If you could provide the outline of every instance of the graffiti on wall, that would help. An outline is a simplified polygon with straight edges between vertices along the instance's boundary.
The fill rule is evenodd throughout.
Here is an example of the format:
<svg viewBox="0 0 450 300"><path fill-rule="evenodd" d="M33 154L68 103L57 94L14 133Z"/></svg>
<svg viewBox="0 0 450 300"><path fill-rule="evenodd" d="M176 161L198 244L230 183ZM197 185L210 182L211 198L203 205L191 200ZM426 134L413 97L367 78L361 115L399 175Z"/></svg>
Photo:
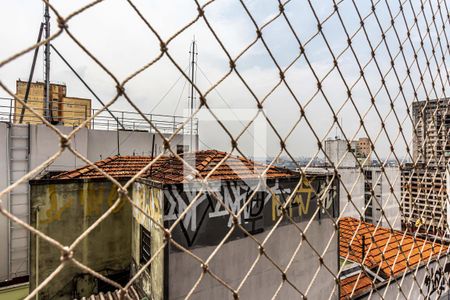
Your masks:
<svg viewBox="0 0 450 300"><path fill-rule="evenodd" d="M177 219L180 214L185 211L190 204L192 205L175 229L173 233L174 238L182 244L189 247L199 245L216 245L233 225L233 219L228 210L236 215L242 208L242 212L238 217L237 222L251 234L260 233L269 228L280 218L282 205L288 201L287 212L290 218L297 222L310 219L316 212L319 205L318 200L321 199L321 210L318 214L319 218L334 217L336 207L337 195L333 188L329 189L325 188L329 183L324 176L311 181L305 180L297 188L297 182L291 181L275 181L268 190L256 192L250 201L249 199L255 188L234 182L225 182L221 187L217 196L226 204L227 209L212 195L205 193L198 196L196 191L188 191L175 188L164 189L164 196L166 201L164 220L168 226ZM229 239L234 239L245 236L242 230L235 230ZM327 195L322 195L323 191L327 191Z"/></svg>
<svg viewBox="0 0 450 300"><path fill-rule="evenodd" d="M427 296L429 297L437 292L439 295L443 292L450 289L450 263L447 263L444 267L438 266L436 269L432 268L427 273L424 283L427 288Z"/></svg>

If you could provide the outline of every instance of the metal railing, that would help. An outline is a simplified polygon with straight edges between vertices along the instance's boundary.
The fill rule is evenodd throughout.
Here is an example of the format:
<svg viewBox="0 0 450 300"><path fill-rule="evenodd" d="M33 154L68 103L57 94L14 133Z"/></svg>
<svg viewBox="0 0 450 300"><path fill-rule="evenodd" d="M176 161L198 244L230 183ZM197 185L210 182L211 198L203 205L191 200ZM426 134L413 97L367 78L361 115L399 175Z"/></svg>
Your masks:
<svg viewBox="0 0 450 300"><path fill-rule="evenodd" d="M110 87L116 91L99 111L91 110L87 119L92 128L115 130L122 124L129 130L152 130L164 142L164 153L132 165L141 169L122 182L108 171L87 158L70 143L81 128L76 127L66 135L43 117L41 111L16 98L37 119L59 136L56 152L19 179L0 190L0 199L47 168L66 151L89 165L78 173L95 171L118 192L108 200L108 208L94 217L90 216L73 240L56 239L50 230L20 220L0 202L0 213L11 222L26 229L39 242L56 253L44 263L53 265L50 272L34 280L27 300L43 295L67 269L91 276L120 291L121 297L131 296L132 286L162 273L154 270L167 255L182 256L189 269L177 265L167 269L182 278L172 285L184 290L177 298L196 298L202 291L205 299L222 297L228 299L349 299L363 297L381 299L435 299L450 290L449 257L450 162L440 145L450 145L450 128L443 117L450 114L450 101L442 107L435 106L437 99L448 99L450 83L450 7L446 0L341 0L319 1L306 0L250 1L179 1L191 9L168 5L153 9L156 5L170 1L119 1L136 18L124 27L129 30L139 21L139 40L153 41L144 61L123 78L110 64L125 64L135 54L122 38L95 46L106 51L92 51L81 31L72 31L72 23L89 12L94 19L83 18L84 24L99 31L108 27L97 28L96 14L106 11L112 1L91 1L70 12L59 2L43 0L59 24L46 40L0 58L0 70L9 65L47 43L68 41L110 80ZM89 250L87 238L105 225L124 204L141 218L141 225L151 227L157 238L125 284L110 278L84 260L88 255L81 251L97 251L111 242ZM147 71L159 72L159 68L172 69L190 85L200 101L189 118L147 114L139 109L129 91L130 83ZM271 159L254 181L255 186L227 192L218 189L216 177L235 178L226 160L244 161L253 146L263 138L262 134L254 136L249 147L241 137L249 133L260 115L266 126ZM211 156L192 167L192 156L181 155L171 144L177 133L189 131L189 123L205 109L222 134L214 137L224 143L223 156ZM202 31L203 43L211 45L211 72L217 76L205 86L193 82L194 64L188 73L179 59L180 45L190 39L194 30ZM224 122L215 111L217 102L211 101L227 81L234 82L230 91L257 110L239 130ZM192 184L186 189L179 183L163 201L171 207L163 213L153 189L140 198L129 191L133 186L142 187L141 175L158 173L159 178L175 178L182 167L182 183ZM297 171L293 188L266 184L265 175L274 174L275 163L282 157L289 159ZM322 173L312 166L316 159L324 160L330 180L317 187L307 183L311 174ZM351 142L364 136L372 149L362 162L352 150ZM109 117L106 110L123 96L136 112L116 111ZM120 60L112 61L102 56L115 43L122 47ZM153 291L166 289L172 274L145 286ZM306 163L300 165L294 158L308 145L312 154ZM329 197L339 192L338 212L329 212ZM256 231L249 226L252 217L262 217L264 231ZM4 117L11 122L15 119L12 100L4 108ZM192 246L190 241L203 234L208 248ZM338 131L343 146L332 147L328 138ZM1 80L0 87L12 98L15 92ZM47 214L64 218L64 214L54 210ZM130 248L129 238L116 242ZM376 170L364 166L375 159ZM183 233L190 244L179 243ZM252 216L254 208L260 208L261 215ZM261 198L260 188L272 197ZM44 198L53 207L58 200ZM164 18L149 17L155 12ZM178 192L191 193L183 198ZM207 228L197 229L205 221ZM232 153L241 157L233 160Z"/></svg>
<svg viewBox="0 0 450 300"><path fill-rule="evenodd" d="M89 122L87 127L91 129L100 130L122 130L145 131L156 132L143 117L140 113L121 110L110 110L106 111L99 109L89 109L85 105L71 104L68 108L63 108L65 103L58 101L53 101L51 110L52 116L51 124L75 127L79 125L92 116L94 116ZM191 122L186 122L190 118L182 116L159 114L144 114L144 116L154 124L161 132L170 134L180 129L179 134L190 134L191 130ZM19 123L22 106L20 104L16 106L14 98L0 97L0 121L11 123ZM42 124L40 119L26 110L23 119L23 123ZM27 103L34 108L37 113L42 116L44 110L42 101L28 100ZM192 124L193 134L198 134L198 119L194 118ZM99 111L101 111L98 115L94 115Z"/></svg>

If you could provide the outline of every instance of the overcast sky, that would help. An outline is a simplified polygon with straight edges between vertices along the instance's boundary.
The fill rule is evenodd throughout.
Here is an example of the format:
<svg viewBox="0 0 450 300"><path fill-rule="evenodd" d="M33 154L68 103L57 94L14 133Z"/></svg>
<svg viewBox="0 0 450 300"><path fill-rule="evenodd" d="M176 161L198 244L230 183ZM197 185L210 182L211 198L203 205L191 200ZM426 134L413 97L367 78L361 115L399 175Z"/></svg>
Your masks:
<svg viewBox="0 0 450 300"><path fill-rule="evenodd" d="M399 4L394 1L377 1L376 10L378 21L372 13L364 22L366 31L360 29L360 20L351 0L336 1L348 33L353 36L352 42L355 52L348 50L337 58L342 74L352 91L353 105L347 98L346 87L336 67L322 83L323 90L331 106L335 110L347 136L357 138L367 135L359 128L360 122L354 106L363 116L369 135L376 143L376 152L386 158L390 152L386 134L381 132L380 117L386 120L386 129L400 157L404 157L405 142L402 137L397 138L399 130L398 122L402 123L408 143L411 138L411 122L407 118L406 105L429 94L431 98L442 97L442 84L447 88L449 82L436 81L436 94L432 88L430 76L437 76L436 63L441 64L443 56L438 45L434 61L429 40L436 42L436 29L441 30L443 19L436 17L436 27L431 26L430 37L426 36L426 21L432 22L429 3L421 13L420 1L411 1L419 22L415 26L409 1L405 2L403 11L411 31L411 40L406 40L406 26L401 14L396 19L394 31L391 26L391 19L386 4L388 2L393 16L399 13ZM71 32L121 81L159 55L160 44L126 0L105 0L72 19L68 24ZM144 113L185 114L188 103L188 84L166 56L126 85L127 92ZM189 48L194 35L198 46L198 64L197 85L204 93L229 70L229 60L201 18L171 42L168 49L181 68L186 69L189 63ZM36 0L9 0L0 11L3 28L0 32L0 61L35 43L43 13L43 3ZM298 123L300 116L299 106L283 83L265 101L264 108L274 127L283 138L297 125L287 142L288 150L295 156L313 156L317 150L317 141L304 119ZM307 119L320 139L333 136L336 132L329 106L323 95L317 92L317 82L303 55L289 69L285 75L292 92L305 109ZM216 0L205 8L205 15L229 54L234 58L256 38L255 26L238 0ZM313 37L305 47L305 55L319 78L323 78L333 67L333 60L322 35L317 33L317 22L307 0L292 0L285 7L287 15L299 39L304 43ZM161 1L137 0L133 2L165 41L197 16L195 1L181 0ZM237 68L258 99L263 99L279 80L278 70L262 42L258 42L237 61ZM111 78L74 43L64 32L52 43L66 58L105 102L109 101L115 93L115 85ZM225 119L243 116L257 107L254 98L236 74L232 74L207 96L207 101L212 108L226 110L231 106L232 112L217 114ZM282 16L263 29L262 34L276 61L283 70L299 56L299 45ZM67 83L68 95L92 98L90 94L55 54L51 56L51 81ZM200 131L201 147L229 151L230 141L218 124L200 116ZM11 90L15 90L15 80L28 78L33 53L28 53L0 69L0 78ZM347 37L336 13L323 26L323 34L336 56L347 47ZM254 0L244 1L258 25L262 25L278 13L278 1ZM61 15L66 16L91 1L52 0L51 2ZM311 2L319 19L324 20L333 12L333 0L316 0ZM279 141L268 125L266 139L269 156L279 151ZM238 143L252 157L255 134L245 134ZM364 17L371 12L371 1L356 1L360 15ZM235 136L242 130L242 122L226 120L225 124ZM43 77L43 58L41 50L34 78L40 81ZM420 49L419 29L424 38L424 50L417 51L419 63L415 65L412 47ZM381 36L382 31L386 31L386 42L395 60L395 73L391 69L389 54ZM131 109L124 99L120 99L113 105L113 109ZM369 36L376 53L377 66L371 58L371 52L365 33ZM366 82L358 80L360 73L355 55L365 71ZM372 107L366 83L370 86L378 111ZM425 85L420 85L418 66L423 69ZM407 78L405 59L411 66L411 79ZM399 54L398 35L403 44L403 55ZM396 115L391 112L389 98L393 99ZM52 13L52 33L58 29ZM402 83L404 96L400 95L399 85L396 75ZM425 56L431 57L429 71L425 63ZM382 85L380 73L384 74L386 89ZM413 82L419 97L414 97ZM93 107L101 107L94 99ZM446 71L441 67L441 73L446 77Z"/></svg>

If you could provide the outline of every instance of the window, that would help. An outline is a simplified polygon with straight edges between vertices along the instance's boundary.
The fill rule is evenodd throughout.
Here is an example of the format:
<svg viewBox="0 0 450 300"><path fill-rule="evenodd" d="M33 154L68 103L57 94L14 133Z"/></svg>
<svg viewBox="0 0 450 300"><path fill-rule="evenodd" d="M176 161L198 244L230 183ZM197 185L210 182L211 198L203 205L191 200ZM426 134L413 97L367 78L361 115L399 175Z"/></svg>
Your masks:
<svg viewBox="0 0 450 300"><path fill-rule="evenodd" d="M184 152L189 152L189 147L188 145L184 145L180 144L178 145L177 146L177 154L186 153Z"/></svg>
<svg viewBox="0 0 450 300"><path fill-rule="evenodd" d="M150 260L151 256L151 236L149 231L141 225L140 226L140 231L141 237L140 242L140 263L143 264L147 263Z"/></svg>

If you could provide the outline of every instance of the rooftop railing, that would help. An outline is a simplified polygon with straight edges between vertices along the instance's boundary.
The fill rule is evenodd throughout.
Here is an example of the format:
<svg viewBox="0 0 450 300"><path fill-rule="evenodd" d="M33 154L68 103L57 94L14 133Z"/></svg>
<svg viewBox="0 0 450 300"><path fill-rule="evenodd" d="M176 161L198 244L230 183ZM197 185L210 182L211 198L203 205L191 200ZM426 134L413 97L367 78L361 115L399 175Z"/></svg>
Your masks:
<svg viewBox="0 0 450 300"><path fill-rule="evenodd" d="M87 127L91 129L102 130L122 130L145 131L155 132L154 128L139 113L122 110L104 110L90 121ZM77 126L93 115L97 113L100 109L90 109L85 105L69 104L59 101L52 101L50 110L51 114L50 122L55 124L73 127ZM156 114L143 114L160 132L171 134L181 127L180 134L190 134L192 125L192 133L197 135L198 131L198 119L193 119L192 124L190 121L183 125L188 119L187 117L174 115ZM38 124L43 122L27 109L25 111L21 122L20 121L21 110L22 106L18 103L17 109L15 106L16 101L12 98L0 97L0 121L11 123L27 123ZM29 100L27 101L39 114L44 114L43 102L39 100Z"/></svg>

